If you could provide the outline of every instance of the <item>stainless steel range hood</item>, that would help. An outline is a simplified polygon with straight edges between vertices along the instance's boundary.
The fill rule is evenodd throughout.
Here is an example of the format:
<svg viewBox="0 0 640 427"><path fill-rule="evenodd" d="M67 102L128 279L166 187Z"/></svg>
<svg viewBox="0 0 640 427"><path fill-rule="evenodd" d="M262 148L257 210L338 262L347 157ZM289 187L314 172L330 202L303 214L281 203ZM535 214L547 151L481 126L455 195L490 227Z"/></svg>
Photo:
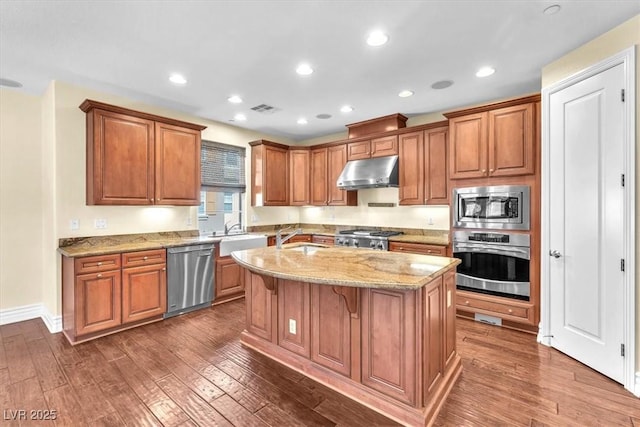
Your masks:
<svg viewBox="0 0 640 427"><path fill-rule="evenodd" d="M349 161L345 166L337 181L338 188L349 190L384 187L398 187L398 155Z"/></svg>

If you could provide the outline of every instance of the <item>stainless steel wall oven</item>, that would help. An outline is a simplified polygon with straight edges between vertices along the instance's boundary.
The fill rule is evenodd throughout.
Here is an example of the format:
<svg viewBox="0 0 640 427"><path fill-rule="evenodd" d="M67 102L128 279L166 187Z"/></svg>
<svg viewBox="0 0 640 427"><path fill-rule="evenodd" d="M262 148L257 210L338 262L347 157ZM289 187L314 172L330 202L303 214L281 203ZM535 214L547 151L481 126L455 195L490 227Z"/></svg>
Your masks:
<svg viewBox="0 0 640 427"><path fill-rule="evenodd" d="M529 234L503 233L492 233L476 231L465 231L461 230L453 232L453 256L462 261L457 270L457 289L466 290L528 301L530 297L530 238Z"/></svg>
<svg viewBox="0 0 640 427"><path fill-rule="evenodd" d="M508 186L496 186L457 188L453 190L453 199L454 203L453 214L453 228L461 228L500 229L530 230L530 186Z"/></svg>

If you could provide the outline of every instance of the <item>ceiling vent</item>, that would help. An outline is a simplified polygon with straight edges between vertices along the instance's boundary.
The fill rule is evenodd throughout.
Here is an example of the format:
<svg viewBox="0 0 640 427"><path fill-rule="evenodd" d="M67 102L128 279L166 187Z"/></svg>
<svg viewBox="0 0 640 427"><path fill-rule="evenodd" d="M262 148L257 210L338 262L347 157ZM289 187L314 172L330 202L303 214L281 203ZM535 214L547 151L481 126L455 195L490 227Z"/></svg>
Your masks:
<svg viewBox="0 0 640 427"><path fill-rule="evenodd" d="M266 104L261 104L251 108L251 110L264 114L272 114L277 112L281 110L280 109Z"/></svg>

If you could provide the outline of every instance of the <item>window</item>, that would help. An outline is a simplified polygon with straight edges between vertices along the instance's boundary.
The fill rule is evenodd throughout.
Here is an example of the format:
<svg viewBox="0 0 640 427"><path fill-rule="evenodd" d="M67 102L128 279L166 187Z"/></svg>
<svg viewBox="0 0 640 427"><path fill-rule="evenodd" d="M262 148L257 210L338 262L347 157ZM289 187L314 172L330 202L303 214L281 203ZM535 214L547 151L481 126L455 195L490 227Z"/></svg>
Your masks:
<svg viewBox="0 0 640 427"><path fill-rule="evenodd" d="M208 234L212 232L222 232L225 228L225 224L229 227L238 223L242 228L242 207L244 194L246 190L245 177L245 148L208 141L202 141L201 168L201 202L198 208L200 234Z"/></svg>

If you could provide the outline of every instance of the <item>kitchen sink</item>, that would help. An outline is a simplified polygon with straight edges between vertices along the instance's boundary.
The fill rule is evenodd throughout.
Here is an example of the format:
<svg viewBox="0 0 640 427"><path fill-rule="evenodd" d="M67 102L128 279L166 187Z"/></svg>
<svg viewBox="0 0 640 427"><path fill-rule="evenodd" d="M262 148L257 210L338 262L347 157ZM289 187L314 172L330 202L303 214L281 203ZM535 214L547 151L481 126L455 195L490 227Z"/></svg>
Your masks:
<svg viewBox="0 0 640 427"><path fill-rule="evenodd" d="M221 238L220 244L220 256L228 256L231 252L241 250L264 247L267 247L267 237L263 235L247 234L237 234L235 235L228 235Z"/></svg>
<svg viewBox="0 0 640 427"><path fill-rule="evenodd" d="M303 244L299 245L285 248L289 251L294 251L301 252L306 255L315 253L316 251L320 249L326 248L329 246L317 244Z"/></svg>

